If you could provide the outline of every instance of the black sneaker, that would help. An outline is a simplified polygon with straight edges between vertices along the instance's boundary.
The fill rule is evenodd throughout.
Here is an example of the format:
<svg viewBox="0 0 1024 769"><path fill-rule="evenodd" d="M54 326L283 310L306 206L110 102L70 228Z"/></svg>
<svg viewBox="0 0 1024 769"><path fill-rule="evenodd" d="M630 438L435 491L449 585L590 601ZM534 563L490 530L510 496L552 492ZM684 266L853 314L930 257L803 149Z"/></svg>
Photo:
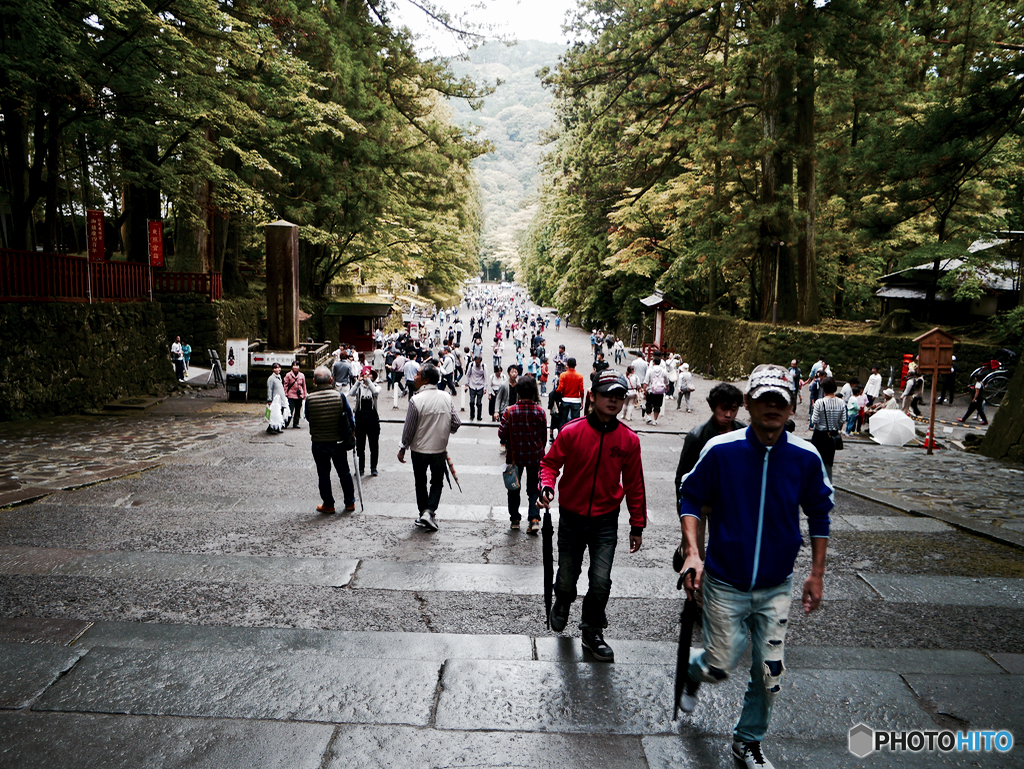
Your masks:
<svg viewBox="0 0 1024 769"><path fill-rule="evenodd" d="M568 620L570 604L563 604L556 596L550 613L549 620L551 629L556 632L561 632L565 629Z"/></svg>
<svg viewBox="0 0 1024 769"><path fill-rule="evenodd" d="M610 646L606 643L600 631L583 631L582 636L582 643L583 647L589 650L594 658L599 661L610 662L614 662L614 653Z"/></svg>
<svg viewBox="0 0 1024 769"><path fill-rule="evenodd" d="M733 757L747 769L774 769L773 764L767 759L763 755L760 741L752 741L748 742L738 741L734 741L732 747Z"/></svg>

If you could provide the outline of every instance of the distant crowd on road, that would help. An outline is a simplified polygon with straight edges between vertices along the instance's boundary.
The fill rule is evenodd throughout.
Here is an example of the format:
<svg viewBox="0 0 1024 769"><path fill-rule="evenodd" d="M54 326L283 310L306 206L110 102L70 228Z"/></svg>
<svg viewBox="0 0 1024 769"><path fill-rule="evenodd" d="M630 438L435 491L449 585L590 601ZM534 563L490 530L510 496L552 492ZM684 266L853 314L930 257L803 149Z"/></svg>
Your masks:
<svg viewBox="0 0 1024 769"><path fill-rule="evenodd" d="M270 407L280 414L271 427L298 426L303 412L308 422L324 515L336 512L331 469L339 475L345 511L354 511L367 452L371 477L377 474L380 430L378 395L391 391L394 409L402 396L408 403L397 459L412 464L417 511L415 525L430 533L440 530L439 511L445 478L459 480L447 450L450 437L463 426L459 403L469 399L469 421L482 422L486 394L488 419L497 422L511 531L521 529L521 493L526 490L526 532L555 539L542 515L558 498L557 568L550 585L553 600L546 619L556 633L566 629L585 555L589 554L588 588L582 602L579 627L583 646L597 661L614 662L614 652L604 637L620 509L624 501L629 515L629 553L640 550L647 521L647 501L639 437L626 423L639 407L647 423L655 427L667 399L690 412L693 387L689 366L676 355L628 358L621 340L594 330L589 384L562 343L549 355L547 338L567 321L532 308L521 291L485 288L470 292L461 308L436 312L430 320L390 334L379 331L370 355L340 345L332 367L318 367L309 390L296 361L283 379L278 365L267 384ZM675 478L682 537L677 564L690 599L702 602L705 649L693 649L680 671L683 684L677 703L686 714L696 710L701 686L725 681L739 663L748 631L754 639L751 677L733 736L732 755L749 767L772 767L761 748L783 675L784 639L796 556L801 544L799 510L807 515L811 537L811 566L800 599L806 613L820 605L833 494L829 469L815 445L788 432L804 386L813 380L811 424L838 428L848 419L824 362L805 383L796 367L758 366L743 392L729 383L716 384L707 397L711 418L686 435ZM346 456L354 450L359 464L354 484ZM751 418L749 427L735 419L742 404ZM617 366L627 366L623 374L605 361L606 349Z"/></svg>

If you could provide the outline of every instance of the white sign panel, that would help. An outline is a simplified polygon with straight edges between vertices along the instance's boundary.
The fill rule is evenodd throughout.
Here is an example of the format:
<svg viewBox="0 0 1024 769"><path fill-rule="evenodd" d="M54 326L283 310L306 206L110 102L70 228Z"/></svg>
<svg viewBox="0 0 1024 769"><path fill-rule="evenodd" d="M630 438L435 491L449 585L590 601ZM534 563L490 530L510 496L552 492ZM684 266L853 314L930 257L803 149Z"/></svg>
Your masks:
<svg viewBox="0 0 1024 769"><path fill-rule="evenodd" d="M289 368L295 357L295 353L265 352L254 352L250 354L251 364L255 366L272 366L276 363L281 365L284 368Z"/></svg>
<svg viewBox="0 0 1024 769"><path fill-rule="evenodd" d="M246 375L248 372L248 339L228 339L226 342L226 354L225 359L226 363L225 374Z"/></svg>

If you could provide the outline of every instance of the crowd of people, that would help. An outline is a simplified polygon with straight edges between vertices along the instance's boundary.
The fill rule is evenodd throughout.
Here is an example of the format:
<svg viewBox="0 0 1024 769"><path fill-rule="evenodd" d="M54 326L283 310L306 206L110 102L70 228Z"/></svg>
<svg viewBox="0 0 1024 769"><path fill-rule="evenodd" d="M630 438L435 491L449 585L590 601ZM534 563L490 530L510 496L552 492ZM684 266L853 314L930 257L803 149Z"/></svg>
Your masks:
<svg viewBox="0 0 1024 769"><path fill-rule="evenodd" d="M418 528L437 533L445 474L455 471L447 452L450 437L467 422L496 422L498 451L504 455L509 530L521 530L523 495L526 499L526 533L538 535L543 511L558 500L557 563L549 625L556 633L566 629L586 553L590 564L579 624L582 644L597 661L614 662L614 651L604 637L621 505L629 510L628 552L640 551L648 516L639 434L628 426L637 412L652 429L674 399L677 410L698 408L690 366L677 355L629 356L621 339L593 329L589 378L556 337L569 318L546 315L529 305L523 292L485 288L468 292L461 307L442 311L391 335L379 331L370 354L339 346L332 368L318 367L309 393L297 361L282 380L279 365L268 382L268 398L296 428L304 402L322 501L318 512L335 513L331 469L340 476L345 511L355 509L354 489L345 454L355 448L359 474L377 474L380 428L379 395L390 391L395 409L400 397L409 398L397 458L412 465ZM840 388L823 355L804 378L796 359L788 366L764 365L754 368L744 391L729 383L716 384L707 395L708 418L685 435L674 479L682 539L676 554L688 597L703 603L703 649L692 649L678 706L687 714L697 710L701 687L726 681L739 664L748 633L753 641L750 677L733 734L732 755L746 767L772 767L762 748L784 672L784 643L796 557L801 545L800 510L808 518L811 567L799 594L803 612L816 610L822 599L830 511L834 503L832 467L842 436L860 432L871 414L886 408L917 413L924 382L912 365L902 396L885 387L877 365L863 385L853 377ZM795 435L797 410L807 393L809 441ZM984 420L977 387L972 404ZM736 418L743 407L749 424Z"/></svg>

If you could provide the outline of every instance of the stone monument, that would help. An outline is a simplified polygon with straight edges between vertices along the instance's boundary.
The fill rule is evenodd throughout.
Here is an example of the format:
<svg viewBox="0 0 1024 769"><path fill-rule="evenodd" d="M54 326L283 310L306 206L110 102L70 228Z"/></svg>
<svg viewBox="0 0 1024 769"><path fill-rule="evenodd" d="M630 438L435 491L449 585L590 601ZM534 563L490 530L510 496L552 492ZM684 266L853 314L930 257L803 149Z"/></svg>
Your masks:
<svg viewBox="0 0 1024 769"><path fill-rule="evenodd" d="M268 339L267 346L269 351L294 351L299 345L299 272L298 249L298 226L282 219L267 225L265 230L266 252L266 276Z"/></svg>

